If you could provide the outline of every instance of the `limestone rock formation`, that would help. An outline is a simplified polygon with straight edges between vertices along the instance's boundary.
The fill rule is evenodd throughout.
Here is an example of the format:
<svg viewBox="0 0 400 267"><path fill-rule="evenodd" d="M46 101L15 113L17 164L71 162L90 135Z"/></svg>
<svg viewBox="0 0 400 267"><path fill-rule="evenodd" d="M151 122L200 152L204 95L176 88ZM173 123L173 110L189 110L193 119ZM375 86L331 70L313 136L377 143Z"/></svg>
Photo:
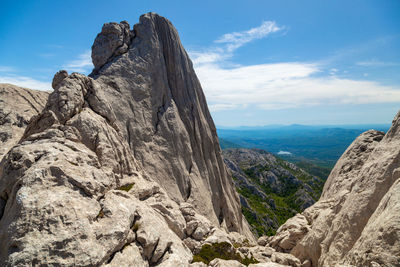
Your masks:
<svg viewBox="0 0 400 267"><path fill-rule="evenodd" d="M112 107L115 115L115 123L123 137L129 145L139 166L146 170L147 174L160 184L176 202L190 202L199 213L205 216L214 224L221 224L229 230L241 232L248 231L248 227L243 223L238 198L223 162L214 124L210 115L202 89L193 69L192 63L181 44L176 30L169 21L152 12L142 16L129 35L126 31L127 23L104 25L101 33L97 36L92 49L92 56L96 69L90 76L101 85L101 90ZM124 53L115 51L125 50L127 44L130 48ZM98 54L102 59L97 61Z"/></svg>
<svg viewBox="0 0 400 267"><path fill-rule="evenodd" d="M0 161L10 148L16 144L22 136L25 129L31 117L41 112L45 105L49 94L48 92L32 90L23 88L9 84L0 84Z"/></svg>
<svg viewBox="0 0 400 267"><path fill-rule="evenodd" d="M64 71L57 72L53 80L53 90L43 111L33 117L18 144L5 155L0 167L0 266L51 265L88 266L188 266L192 259L192 253L208 240L225 240L230 237L229 231L235 231L245 235L250 242L254 239L241 215L239 200L223 162L215 129L199 82L193 70L191 62L181 44L177 33L169 21L153 13L142 16L132 32L126 22L106 24L94 42L92 53L95 70L89 77L76 73L69 75Z"/></svg>
<svg viewBox="0 0 400 267"><path fill-rule="evenodd" d="M315 204L280 227L276 235L268 244L279 251L290 253L299 258L302 262L307 261L313 266L400 266L400 214L399 210L400 192L399 188L400 148L400 112L394 119L391 129L385 134L378 131L370 130L359 136L344 153L332 171L326 183L320 200Z"/></svg>

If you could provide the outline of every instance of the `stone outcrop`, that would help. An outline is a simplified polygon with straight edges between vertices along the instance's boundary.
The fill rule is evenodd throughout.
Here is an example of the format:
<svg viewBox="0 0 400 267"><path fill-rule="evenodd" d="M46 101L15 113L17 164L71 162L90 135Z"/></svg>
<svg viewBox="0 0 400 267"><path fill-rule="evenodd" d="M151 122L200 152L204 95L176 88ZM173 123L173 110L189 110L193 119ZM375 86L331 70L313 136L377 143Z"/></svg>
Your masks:
<svg viewBox="0 0 400 267"><path fill-rule="evenodd" d="M392 127L387 133L371 130L360 135L343 154L332 171L326 183L320 200L301 214L297 215L279 228L278 232L268 244L279 251L293 254L303 262L308 260L311 266L398 266L400 262L400 220L399 203L400 192L399 188L400 146L400 112L393 121Z"/></svg>
<svg viewBox="0 0 400 267"><path fill-rule="evenodd" d="M32 90L23 88L9 84L0 84L0 162L4 155L8 152L10 148L16 144L22 136L25 129L31 117L40 113L46 104L49 93L48 92Z"/></svg>
<svg viewBox="0 0 400 267"><path fill-rule="evenodd" d="M92 56L96 69L90 76L98 83L111 106L115 115L115 123L120 133L132 150L139 166L146 170L147 174L164 188L171 198L177 202L189 202L194 206L196 211L206 217L215 225L220 224L229 230L241 232L249 231L241 216L239 200L223 162L214 124L208 109L204 95L189 58L181 44L176 30L168 20L153 13L141 16L140 21L129 34L126 30L127 22L122 22L118 25L114 23L104 25L101 33L97 36L92 48Z"/></svg>
<svg viewBox="0 0 400 267"><path fill-rule="evenodd" d="M235 231L245 235L242 239L255 240L241 214L239 200L223 162L215 129L201 88L188 57L180 42L176 31L169 21L155 14L150 13L142 16L131 32L126 22L105 24L93 45L94 72L89 77L76 73L59 72L54 76L52 92L43 111L38 108L18 143L4 157L0 167L0 266L49 265L86 266L188 266L192 259L192 253L208 240L225 240L230 237L229 231Z"/></svg>

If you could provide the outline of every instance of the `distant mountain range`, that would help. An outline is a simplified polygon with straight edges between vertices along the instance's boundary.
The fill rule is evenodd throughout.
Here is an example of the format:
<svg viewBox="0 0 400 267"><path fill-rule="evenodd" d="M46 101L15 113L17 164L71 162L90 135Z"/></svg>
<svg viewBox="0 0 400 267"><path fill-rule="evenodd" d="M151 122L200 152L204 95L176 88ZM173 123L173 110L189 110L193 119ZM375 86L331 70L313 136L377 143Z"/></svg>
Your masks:
<svg viewBox="0 0 400 267"><path fill-rule="evenodd" d="M347 129L362 129L366 130L370 129L374 129L382 131L385 131L389 129L391 125L390 124L377 123L373 124L338 124L316 125L290 124L290 125L277 124L258 126L216 126L218 130L233 130L246 131L253 130L257 131L268 130L277 130L275 129L284 130L297 130L302 129L306 130L317 129L336 128Z"/></svg>
<svg viewBox="0 0 400 267"><path fill-rule="evenodd" d="M311 126L294 124L289 126L279 125L275 125L255 127L238 127L232 128L222 127L217 130L221 143L221 148L235 148L239 147L264 149L285 159L292 162L304 164L310 164L325 168L325 174L321 176L327 176L327 175L341 155L354 139L366 130L373 129L386 132L389 128L389 125L383 124L357 125L329 125Z"/></svg>

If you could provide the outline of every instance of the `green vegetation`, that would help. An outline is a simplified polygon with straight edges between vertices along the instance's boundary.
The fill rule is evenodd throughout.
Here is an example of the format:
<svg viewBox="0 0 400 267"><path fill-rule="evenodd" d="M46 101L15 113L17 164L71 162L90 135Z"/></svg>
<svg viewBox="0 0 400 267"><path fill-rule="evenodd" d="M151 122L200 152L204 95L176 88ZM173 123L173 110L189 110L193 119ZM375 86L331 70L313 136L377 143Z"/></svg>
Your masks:
<svg viewBox="0 0 400 267"><path fill-rule="evenodd" d="M96 220L100 218L104 218L105 215L102 207L101 209L96 217Z"/></svg>
<svg viewBox="0 0 400 267"><path fill-rule="evenodd" d="M316 202L322 191L324 181L316 178L302 170L283 160L276 157L276 165L263 165L259 164L247 168L241 166L249 181L256 185L260 190L266 194L267 199L254 193L245 185L242 186L236 182L236 188L239 194L247 200L248 207L242 206L242 212L248 222L251 226L253 232L259 236L266 235L270 236L275 234L278 227L284 223L298 212L302 212L302 207L303 203L298 201L298 196L295 194L306 186L312 189L311 193L308 189L309 194ZM288 172L276 176L280 182L280 190L273 189L270 184L264 181L260 181L259 177L260 173L273 170L280 167ZM304 183L297 183L293 182L293 176L302 182Z"/></svg>
<svg viewBox="0 0 400 267"><path fill-rule="evenodd" d="M292 207L296 205L292 201L288 201L283 197L281 197L274 193L269 193L268 196L272 198L275 202L275 208L269 207L262 198L258 196L253 194L246 188L237 188L238 193L245 197L251 209L242 206L242 212L248 222L256 232L258 236L266 235L271 236L276 233L276 229L264 224L262 218L265 217L269 218L275 221L279 225L283 224L289 218L293 217L296 213Z"/></svg>
<svg viewBox="0 0 400 267"><path fill-rule="evenodd" d="M207 244L203 245L199 253L194 255L193 256L193 262L202 262L208 264L214 259L219 258L225 260L236 260L247 266L252 263L259 263L254 257L248 258L249 257L242 258L239 253L235 252L235 249L229 243L225 242L217 243L211 245Z"/></svg>
<svg viewBox="0 0 400 267"><path fill-rule="evenodd" d="M133 226L132 227L132 231L137 232L140 227L140 223L139 222L135 222Z"/></svg>
<svg viewBox="0 0 400 267"><path fill-rule="evenodd" d="M125 185L124 185L116 189L119 190L129 192L129 191L134 185L134 183L129 184Z"/></svg>
<svg viewBox="0 0 400 267"><path fill-rule="evenodd" d="M314 160L309 160L301 157L285 156L279 156L281 157L285 160L286 160L295 164L302 169L308 173L318 177L324 180L326 180L328 177L332 169L329 165L329 167L325 166L325 163L323 162L318 161Z"/></svg>
<svg viewBox="0 0 400 267"><path fill-rule="evenodd" d="M241 146L232 142L228 141L224 139L219 139L221 149L232 148L241 148Z"/></svg>

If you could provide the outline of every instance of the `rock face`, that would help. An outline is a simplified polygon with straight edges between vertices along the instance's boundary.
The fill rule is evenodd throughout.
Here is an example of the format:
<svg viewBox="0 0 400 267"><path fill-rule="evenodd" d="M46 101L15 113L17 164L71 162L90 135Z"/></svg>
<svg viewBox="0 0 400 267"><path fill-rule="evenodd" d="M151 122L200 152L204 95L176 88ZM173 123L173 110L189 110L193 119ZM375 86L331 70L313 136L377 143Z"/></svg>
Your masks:
<svg viewBox="0 0 400 267"><path fill-rule="evenodd" d="M10 148L16 144L22 136L25 129L31 117L41 112L47 102L48 92L25 89L11 84L0 84L0 161Z"/></svg>
<svg viewBox="0 0 400 267"><path fill-rule="evenodd" d="M394 119L391 128L386 134L372 130L365 132L356 139L340 158L325 184L321 198L318 202L280 227L275 237L270 241L269 245L280 251L291 253L302 261L308 261L314 266L337 266L341 265L350 266L400 266L400 192L399 188L400 164L400 112Z"/></svg>
<svg viewBox="0 0 400 267"><path fill-rule="evenodd" d="M221 224L229 230L241 232L248 230L247 226L243 225L238 197L229 178L222 158L215 127L209 112L204 95L189 58L181 44L176 30L169 21L153 13L141 16L140 21L129 34L126 30L127 23L104 25L101 33L97 36L92 49L92 56L96 69L90 76L98 83L111 106L115 115L115 124L133 152L138 165L145 170L149 176L160 184L176 202L190 202L199 213L205 216L214 224ZM129 50L124 49L129 44Z"/></svg>
<svg viewBox="0 0 400 267"><path fill-rule="evenodd" d="M58 72L53 79L54 92L50 94L45 109L31 120L18 144L5 155L0 167L0 266L50 265L99 266L186 266L192 261L192 254L207 238L226 239L229 235L227 231L235 231L246 235L250 241L255 240L241 215L239 200L223 162L215 129L201 88L188 57L180 42L176 31L169 21L155 14L150 13L142 16L132 32L126 22L106 24L94 42L92 54L95 70L89 77L75 73Z"/></svg>
<svg viewBox="0 0 400 267"><path fill-rule="evenodd" d="M321 194L324 182L322 179L309 174L295 165L278 158L271 154L263 150L257 149L241 149L227 149L223 150L223 156L226 164L231 173L236 187L239 193L242 205L242 211L250 225L254 234L259 236L264 235L273 235L280 225L300 211L301 212L316 202Z"/></svg>

